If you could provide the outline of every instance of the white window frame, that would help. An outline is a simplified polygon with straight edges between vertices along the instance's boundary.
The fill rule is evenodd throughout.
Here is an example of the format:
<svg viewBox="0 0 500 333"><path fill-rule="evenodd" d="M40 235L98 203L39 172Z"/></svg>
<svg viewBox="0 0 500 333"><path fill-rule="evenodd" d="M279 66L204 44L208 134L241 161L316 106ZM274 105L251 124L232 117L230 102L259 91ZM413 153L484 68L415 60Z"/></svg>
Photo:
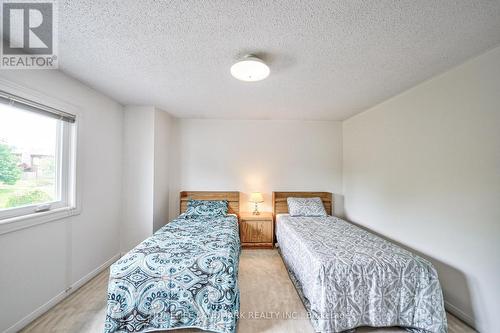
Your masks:
<svg viewBox="0 0 500 333"><path fill-rule="evenodd" d="M31 205L4 210L0 211L0 235L6 233L61 219L67 217L79 214L81 207L80 199L77 163L78 156L77 151L78 146L77 140L81 119L81 115L76 107L31 89L19 86L11 82L0 79L0 89L13 95L72 114L76 116L76 122L72 123L60 121L57 138L58 145L62 143L62 147L57 149L56 163L57 167L56 171L58 175L56 186L60 200L48 203Z"/></svg>

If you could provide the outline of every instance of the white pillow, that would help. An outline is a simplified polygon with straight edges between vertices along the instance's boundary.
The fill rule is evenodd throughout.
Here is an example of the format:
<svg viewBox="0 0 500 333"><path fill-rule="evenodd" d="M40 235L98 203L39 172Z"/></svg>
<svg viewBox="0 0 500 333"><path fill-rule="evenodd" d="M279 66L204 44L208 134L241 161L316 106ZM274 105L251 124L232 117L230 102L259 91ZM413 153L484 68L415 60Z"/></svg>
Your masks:
<svg viewBox="0 0 500 333"><path fill-rule="evenodd" d="M309 216L313 217L322 216L327 216L327 214L322 201L319 197L308 198L304 198L288 197L287 199L288 209L290 216Z"/></svg>

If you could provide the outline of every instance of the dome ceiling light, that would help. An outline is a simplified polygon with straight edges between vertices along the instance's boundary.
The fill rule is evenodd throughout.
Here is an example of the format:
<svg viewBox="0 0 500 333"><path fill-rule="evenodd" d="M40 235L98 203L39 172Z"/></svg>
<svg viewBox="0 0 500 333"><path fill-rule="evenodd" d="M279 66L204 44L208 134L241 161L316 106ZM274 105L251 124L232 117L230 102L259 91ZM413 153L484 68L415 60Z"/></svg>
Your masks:
<svg viewBox="0 0 500 333"><path fill-rule="evenodd" d="M231 66L231 72L232 76L239 80L249 82L253 82L262 80L268 77L270 73L270 68L259 58L253 55L247 55L241 60L237 62Z"/></svg>

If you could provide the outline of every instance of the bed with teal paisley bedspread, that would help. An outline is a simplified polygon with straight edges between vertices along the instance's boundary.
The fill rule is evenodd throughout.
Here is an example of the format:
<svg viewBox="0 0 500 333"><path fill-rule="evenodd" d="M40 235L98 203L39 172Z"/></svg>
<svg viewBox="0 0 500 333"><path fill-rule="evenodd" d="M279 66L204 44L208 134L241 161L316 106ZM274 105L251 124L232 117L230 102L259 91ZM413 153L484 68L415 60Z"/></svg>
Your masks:
<svg viewBox="0 0 500 333"><path fill-rule="evenodd" d="M186 328L197 328L208 331L226 333L235 332L239 307L238 269L240 250L237 216L232 215L213 217L212 216L187 219L181 215L141 243L111 266L108 293L105 328L105 333L124 332L148 332Z"/></svg>

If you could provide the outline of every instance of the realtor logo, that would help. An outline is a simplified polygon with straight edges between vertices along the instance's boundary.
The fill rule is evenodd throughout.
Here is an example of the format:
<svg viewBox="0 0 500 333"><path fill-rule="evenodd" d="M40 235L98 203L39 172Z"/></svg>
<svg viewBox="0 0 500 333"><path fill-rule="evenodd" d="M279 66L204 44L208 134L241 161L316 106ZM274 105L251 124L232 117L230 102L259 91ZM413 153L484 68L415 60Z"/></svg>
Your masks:
<svg viewBox="0 0 500 333"><path fill-rule="evenodd" d="M29 1L18 0L16 1L8 0L1 1L2 9L2 50L1 55L0 68L5 69L47 69L57 68L57 56L55 51L57 50L56 15L56 3L52 0L33 0Z"/></svg>

